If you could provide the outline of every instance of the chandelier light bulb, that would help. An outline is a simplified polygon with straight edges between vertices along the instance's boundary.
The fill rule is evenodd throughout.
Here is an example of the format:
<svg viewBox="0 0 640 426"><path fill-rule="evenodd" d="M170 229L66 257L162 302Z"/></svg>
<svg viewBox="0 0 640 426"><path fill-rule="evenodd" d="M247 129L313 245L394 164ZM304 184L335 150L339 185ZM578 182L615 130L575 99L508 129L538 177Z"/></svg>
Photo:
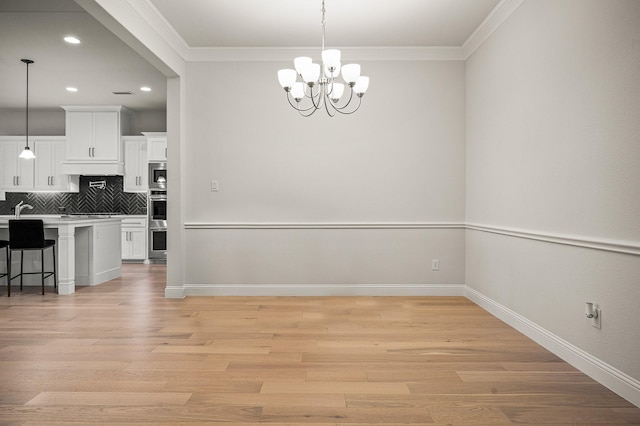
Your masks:
<svg viewBox="0 0 640 426"><path fill-rule="evenodd" d="M304 89L304 84L301 82L295 82L291 90L291 96L297 101L295 102L300 102L304 97L305 96Z"/></svg>
<svg viewBox="0 0 640 426"><path fill-rule="evenodd" d="M278 71L278 77L280 85L286 90L291 88L295 82L297 77L296 71L292 69L282 69Z"/></svg>
<svg viewBox="0 0 640 426"><path fill-rule="evenodd" d="M308 57L298 57L294 59L294 63L295 71L296 69L298 75L302 75L303 70L309 65L312 63L312 58Z"/></svg>
<svg viewBox="0 0 640 426"><path fill-rule="evenodd" d="M278 71L278 81L286 93L287 100L291 106L303 116L308 117L320 109L324 109L331 118L339 113L344 115L351 114L358 110L361 104L361 100L369 85L369 78L361 75L361 69L359 64L353 64L341 65L341 51L337 49L325 49L325 0L322 0L321 18L322 32L321 59L320 63L314 63L312 58L308 56L302 56L294 58L294 69L282 69ZM342 72L343 83L338 80ZM348 87L348 94L344 93Z"/></svg>
<svg viewBox="0 0 640 426"><path fill-rule="evenodd" d="M311 63L306 65L302 72L302 77L306 84L311 85L317 82L319 78L320 74L320 65L316 63Z"/></svg>
<svg viewBox="0 0 640 426"><path fill-rule="evenodd" d="M360 64L347 64L342 67L342 72L343 78L345 82L353 86L357 81L360 75Z"/></svg>
<svg viewBox="0 0 640 426"><path fill-rule="evenodd" d="M354 87L353 88L354 92L360 97L362 97L368 88L369 84L369 77L364 76L360 76L362 77L359 77Z"/></svg>
<svg viewBox="0 0 640 426"><path fill-rule="evenodd" d="M340 63L341 54L340 50L334 49L327 49L322 52L322 60L326 68L332 69L338 67Z"/></svg>
<svg viewBox="0 0 640 426"><path fill-rule="evenodd" d="M334 103L338 102L342 96L344 92L344 84L340 83L334 83L331 91L330 98Z"/></svg>

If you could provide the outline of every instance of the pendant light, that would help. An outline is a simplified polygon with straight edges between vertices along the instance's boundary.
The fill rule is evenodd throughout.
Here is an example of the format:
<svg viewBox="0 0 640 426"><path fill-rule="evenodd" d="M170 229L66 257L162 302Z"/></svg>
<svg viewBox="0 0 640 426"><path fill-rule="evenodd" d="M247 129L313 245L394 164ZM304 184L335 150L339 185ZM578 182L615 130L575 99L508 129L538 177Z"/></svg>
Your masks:
<svg viewBox="0 0 640 426"><path fill-rule="evenodd" d="M30 150L28 141L29 135L29 65L35 62L29 59L21 59L22 62L26 64L26 145L24 149L19 156L20 158L25 159L35 159L35 154Z"/></svg>

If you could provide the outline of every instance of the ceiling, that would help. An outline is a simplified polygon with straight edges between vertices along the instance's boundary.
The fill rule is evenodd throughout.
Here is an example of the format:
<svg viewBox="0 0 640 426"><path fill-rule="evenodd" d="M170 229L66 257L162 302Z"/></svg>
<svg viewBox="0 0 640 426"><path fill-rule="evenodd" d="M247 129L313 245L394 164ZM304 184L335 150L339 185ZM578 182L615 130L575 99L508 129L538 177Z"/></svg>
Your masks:
<svg viewBox="0 0 640 426"><path fill-rule="evenodd" d="M164 109L166 105L166 80L164 75L103 26L72 0L0 0L0 109L24 109L26 93L26 67L19 59L26 58L36 61L29 68L29 100L31 109L57 108L61 105L124 105L134 110ZM321 0L135 0L146 6L175 31L187 49L214 48L230 49L311 47L318 48L321 42ZM391 47L462 46L501 0L326 0L326 47ZM69 45L62 40L64 35L74 34L83 41L80 45ZM69 86L77 87L79 92L71 93L64 90ZM141 92L140 86L151 86L152 92ZM114 95L114 91L133 92L129 95Z"/></svg>

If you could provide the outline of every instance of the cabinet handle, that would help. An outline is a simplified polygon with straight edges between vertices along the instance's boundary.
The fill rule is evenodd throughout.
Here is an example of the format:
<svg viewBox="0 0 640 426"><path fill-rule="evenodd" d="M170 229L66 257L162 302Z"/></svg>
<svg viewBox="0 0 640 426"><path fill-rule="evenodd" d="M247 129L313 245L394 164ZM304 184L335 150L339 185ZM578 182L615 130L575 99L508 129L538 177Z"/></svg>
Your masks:
<svg viewBox="0 0 640 426"><path fill-rule="evenodd" d="M47 182L48 186L51 186L51 176L48 176L48 184Z"/></svg>
<svg viewBox="0 0 640 426"><path fill-rule="evenodd" d="M51 185L54 186L55 184L55 176L51 176Z"/></svg>
<svg viewBox="0 0 640 426"><path fill-rule="evenodd" d="M16 176L17 187L18 186L20 186L20 176Z"/></svg>
<svg viewBox="0 0 640 426"><path fill-rule="evenodd" d="M165 159L167 159L167 149L165 146Z"/></svg>

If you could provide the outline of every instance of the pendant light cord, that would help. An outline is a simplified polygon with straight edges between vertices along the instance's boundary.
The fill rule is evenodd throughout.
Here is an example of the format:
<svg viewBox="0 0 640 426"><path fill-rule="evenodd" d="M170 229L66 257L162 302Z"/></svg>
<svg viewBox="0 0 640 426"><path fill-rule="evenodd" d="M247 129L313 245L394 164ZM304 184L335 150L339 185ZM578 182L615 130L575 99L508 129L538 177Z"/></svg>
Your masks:
<svg viewBox="0 0 640 426"><path fill-rule="evenodd" d="M29 65L35 62L29 59L22 59L21 61L26 64L26 120L26 147L28 150L29 123Z"/></svg>

